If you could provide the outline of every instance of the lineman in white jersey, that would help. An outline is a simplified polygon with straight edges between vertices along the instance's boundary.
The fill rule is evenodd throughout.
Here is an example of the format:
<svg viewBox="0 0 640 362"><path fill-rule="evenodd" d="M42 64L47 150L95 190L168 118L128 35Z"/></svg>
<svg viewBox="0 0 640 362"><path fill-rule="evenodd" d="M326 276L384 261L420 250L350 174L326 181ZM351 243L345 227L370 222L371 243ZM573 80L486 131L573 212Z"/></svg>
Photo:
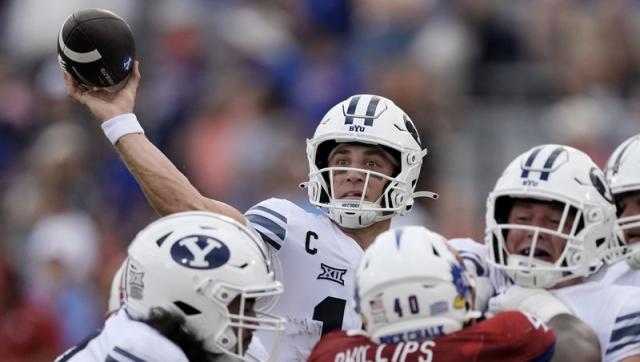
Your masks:
<svg viewBox="0 0 640 362"><path fill-rule="evenodd" d="M261 307L286 316L289 323L279 359L283 361L304 361L322 334L334 329L360 328L359 316L346 304L352 297L354 272L364 249L381 233L389 229L391 217L411 210L415 197L422 196L436 198L435 194L428 192L414 192L426 149L422 148L415 126L406 114L389 99L372 95L356 95L336 105L323 117L314 135L307 143L307 156L310 168L309 181L304 183L313 204L324 209L326 213L320 216L311 215L289 201L272 199L260 203L248 211L246 217L233 207L201 195L165 156L149 142L132 112L140 76L137 62L127 86L117 93L83 92L67 73L65 79L69 95L86 106L102 124L102 128L140 184L152 206L162 215L185 210L209 210L229 216L243 223L249 223L258 231L268 246L276 267L277 277L284 283L285 295L268 303L259 303ZM268 347L273 338L261 333L264 345Z"/></svg>
<svg viewBox="0 0 640 362"><path fill-rule="evenodd" d="M150 361L207 361L252 360L246 352L254 330L267 329L279 334L284 333L285 319L271 315L254 313L255 298L273 296L282 292L282 284L276 280L263 242L248 229L230 218L207 212L182 212L162 218L142 230L128 248L128 257L124 273L125 287L124 305L106 321L102 329L58 358L57 362L125 361L129 362Z"/></svg>
<svg viewBox="0 0 640 362"><path fill-rule="evenodd" d="M499 294L488 303L491 310L523 309L545 318L567 308L590 326L597 334L603 361L640 361L640 292L640 288L589 282L585 278L602 267L602 260L612 255L612 229L615 218L615 208L603 174L586 154L570 147L558 145L543 145L534 148L517 157L505 170L487 201L485 247L468 240L453 240L454 245L461 249L465 262L486 279L485 284L489 288L482 295ZM557 303L556 297L565 304ZM509 287L512 282L517 286Z"/></svg>
<svg viewBox="0 0 640 362"><path fill-rule="evenodd" d="M636 286L640 287L640 135L635 135L619 145L608 160L605 174L615 201L618 219L614 227L616 239L623 246L629 247L623 256L625 260L613 264L603 273L602 282Z"/></svg>

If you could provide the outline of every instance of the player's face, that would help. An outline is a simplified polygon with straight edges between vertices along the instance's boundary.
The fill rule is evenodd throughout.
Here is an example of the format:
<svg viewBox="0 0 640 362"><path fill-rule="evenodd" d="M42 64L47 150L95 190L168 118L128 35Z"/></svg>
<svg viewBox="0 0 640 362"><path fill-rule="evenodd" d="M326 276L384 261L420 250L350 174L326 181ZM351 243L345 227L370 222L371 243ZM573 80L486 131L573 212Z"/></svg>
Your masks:
<svg viewBox="0 0 640 362"><path fill-rule="evenodd" d="M253 330L249 329L243 328L241 332L240 339L239 343L242 343L242 349L243 353L246 352L251 341ZM254 310L255 298L245 299L243 314L246 317L255 317L256 315ZM240 314L241 301L241 297L238 296L229 304L228 309L231 314ZM237 327L232 327L237 334L238 329Z"/></svg>
<svg viewBox="0 0 640 362"><path fill-rule="evenodd" d="M508 217L508 224L514 224L540 227L554 231L558 231L562 216L563 211L563 207L560 203L548 201L543 201L531 199L516 199ZM555 262L561 255L567 242L564 238L541 231L538 235L534 258L552 263ZM506 242L509 253L520 255L529 256L530 254L535 231L531 230L510 229L508 233ZM570 212L561 232L566 233L570 232L574 217Z"/></svg>
<svg viewBox="0 0 640 362"><path fill-rule="evenodd" d="M329 167L349 167L378 172L390 177L395 169L391 161L379 147L363 145L342 145L334 152L330 156L328 161ZM347 199L360 200L364 191L365 193L364 201L375 202L381 196L388 181L378 176L370 175L367 185L367 191L363 190L367 177L367 173L353 170L344 170L340 171L336 170L333 173L333 185L334 199Z"/></svg>
<svg viewBox="0 0 640 362"><path fill-rule="evenodd" d="M633 216L640 215L640 191L634 191L623 194L619 197L619 201L617 202L617 206L619 213L618 217L620 218L629 217ZM640 226L635 228L631 228L624 230L625 241L629 244L640 243Z"/></svg>

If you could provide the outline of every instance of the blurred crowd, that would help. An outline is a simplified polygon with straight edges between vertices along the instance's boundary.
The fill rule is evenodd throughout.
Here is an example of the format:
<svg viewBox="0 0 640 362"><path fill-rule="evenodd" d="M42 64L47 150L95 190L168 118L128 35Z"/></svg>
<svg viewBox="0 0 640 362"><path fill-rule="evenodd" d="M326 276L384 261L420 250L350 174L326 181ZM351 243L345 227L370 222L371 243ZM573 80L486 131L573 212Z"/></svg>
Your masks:
<svg viewBox="0 0 640 362"><path fill-rule="evenodd" d="M0 2L0 146L0 274L0 361L49 361L52 355L74 344L102 323L110 281L136 231L157 216L89 113L67 99L56 55L56 34L67 15L81 8L100 7L114 11L129 23L134 33L142 75L136 111L152 141L165 152L203 193L244 210L269 196L286 197L310 208L298 183L306 179L305 138L310 137L318 121L331 106L355 93L375 93L392 99L412 117L429 152L418 189L439 192L440 200L420 201L415 211L397 222L422 224L448 236L469 236L482 241L485 199L505 163L534 144L563 142L588 152L600 166L619 142L640 131L640 5L638 1L546 0L262 0L59 0L50 3L34 0Z"/></svg>

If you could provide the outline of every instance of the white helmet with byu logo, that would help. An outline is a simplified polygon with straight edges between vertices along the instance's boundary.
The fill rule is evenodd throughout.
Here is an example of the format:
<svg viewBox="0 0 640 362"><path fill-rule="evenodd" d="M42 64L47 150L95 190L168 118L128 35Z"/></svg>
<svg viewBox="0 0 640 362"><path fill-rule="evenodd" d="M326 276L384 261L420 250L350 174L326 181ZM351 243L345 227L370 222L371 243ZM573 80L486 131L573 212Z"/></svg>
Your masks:
<svg viewBox="0 0 640 362"><path fill-rule="evenodd" d="M272 315L262 314L255 316L244 315L244 307L247 299L276 295L282 292L282 285L276 281L269 261L266 257L264 245L243 226L229 218L208 212L181 212L162 218L140 231L128 249L128 259L125 271L125 306L130 315L138 319L148 318L151 310L158 307L183 316L187 325L204 343L205 348L212 353L222 353L244 359L242 340L243 330L267 329L281 333L284 329L284 319ZM240 297L240 306L238 314L230 314L228 306L236 297Z"/></svg>
<svg viewBox="0 0 640 362"><path fill-rule="evenodd" d="M489 247L489 262L500 269L504 269L516 284L526 287L548 288L560 282L593 273L602 266L602 261L612 257L612 229L615 218L615 208L612 201L612 197L602 172L586 154L572 147L548 144L535 147L517 157L505 170L497 182L487 201L485 244ZM508 217L515 199L533 199L558 202L562 207L562 216L555 230L530 225L508 224ZM537 244L542 234L567 239L564 249L558 259L552 263L535 258ZM531 246L522 255L509 253L506 246L507 233L513 229L532 232ZM567 234L563 231L570 215L574 216L572 228Z"/></svg>
<svg viewBox="0 0 640 362"><path fill-rule="evenodd" d="M605 175L610 187L615 200L618 201L619 197L626 193L640 191L640 135L636 135L628 139L619 145L608 160ZM625 231L636 228L640 228L640 214L617 219L615 229L617 238L621 241L623 245L627 245L627 241L625 235ZM628 253L626 254L629 265L634 268L640 268L640 243L629 245Z"/></svg>
<svg viewBox="0 0 640 362"><path fill-rule="evenodd" d="M316 129L314 136L307 141L307 154L310 171L308 181L300 185L308 188L309 199L312 204L327 210L329 216L338 224L347 228L362 228L398 214L403 214L411 208L415 197L428 197L437 198L437 194L429 192L414 192L422 164L422 160L428 151L422 148L419 136L413 123L405 113L389 99L373 95L355 95L338 104L328 111ZM361 200L337 200L330 181L334 171L355 170L348 167L328 167L328 158L331 151L340 143L354 143L379 146L393 158L398 168L397 172L391 177L371 171L356 169L366 174L365 188L370 176L386 179L388 184L380 198L374 202L364 200L365 194L363 190Z"/></svg>
<svg viewBox="0 0 640 362"><path fill-rule="evenodd" d="M366 330L376 343L393 343L423 340L450 333L461 329L467 320L479 314L472 311L473 305L473 294L472 281L464 268L447 247L445 239L440 235L418 226L409 226L401 228L392 229L379 235L370 247L366 250L357 270L355 299L357 311L361 314Z"/></svg>

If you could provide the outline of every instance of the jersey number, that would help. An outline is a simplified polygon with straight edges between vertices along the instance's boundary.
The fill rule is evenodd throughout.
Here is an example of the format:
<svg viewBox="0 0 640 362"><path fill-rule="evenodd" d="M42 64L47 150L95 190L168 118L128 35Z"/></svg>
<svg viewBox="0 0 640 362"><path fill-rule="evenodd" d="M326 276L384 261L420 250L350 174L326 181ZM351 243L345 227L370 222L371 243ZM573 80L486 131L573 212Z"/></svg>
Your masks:
<svg viewBox="0 0 640 362"><path fill-rule="evenodd" d="M322 336L329 332L342 329L342 322L346 305L346 300L328 296L321 302L314 307L313 320L319 321L323 323L322 330Z"/></svg>
<svg viewBox="0 0 640 362"><path fill-rule="evenodd" d="M409 312L410 310L411 314L416 314L420 312L418 301L416 296L411 294L408 298ZM396 298L394 302L394 311L397 313L399 317L403 317L403 311L401 305L400 299Z"/></svg>

